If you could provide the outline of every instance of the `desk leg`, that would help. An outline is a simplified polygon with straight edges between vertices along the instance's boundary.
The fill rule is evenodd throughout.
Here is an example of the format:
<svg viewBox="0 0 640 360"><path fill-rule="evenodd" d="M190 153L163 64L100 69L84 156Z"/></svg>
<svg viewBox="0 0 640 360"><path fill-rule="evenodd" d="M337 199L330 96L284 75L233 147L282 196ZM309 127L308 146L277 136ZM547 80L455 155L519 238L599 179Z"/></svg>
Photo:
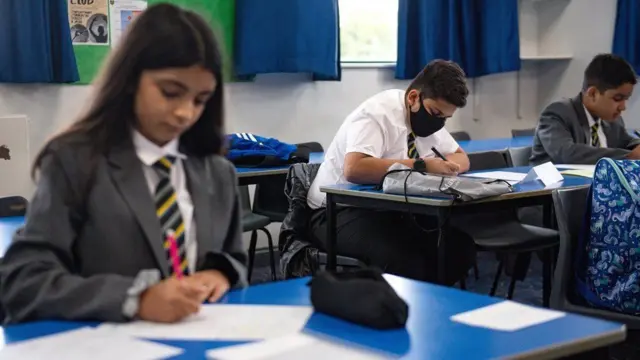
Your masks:
<svg viewBox="0 0 640 360"><path fill-rule="evenodd" d="M336 247L337 239L336 208L335 210L336 205L331 194L326 194L326 209L327 231L326 237L327 237L326 247L327 253L327 262L326 269L330 271L335 271L337 266L337 260Z"/></svg>
<svg viewBox="0 0 640 360"><path fill-rule="evenodd" d="M544 249L541 254L541 259L543 263L543 307L549 307L550 296L551 292L553 273L555 266L556 257L554 255L558 248ZM554 219L553 218L553 203L550 201L546 201L543 206L543 227L552 229L556 228Z"/></svg>
<svg viewBox="0 0 640 360"><path fill-rule="evenodd" d="M437 268L438 268L437 275L438 282L441 284L445 284L447 279L446 275L446 232L448 224L449 209L440 209L437 214L437 221L439 229L438 233L437 248L438 253Z"/></svg>

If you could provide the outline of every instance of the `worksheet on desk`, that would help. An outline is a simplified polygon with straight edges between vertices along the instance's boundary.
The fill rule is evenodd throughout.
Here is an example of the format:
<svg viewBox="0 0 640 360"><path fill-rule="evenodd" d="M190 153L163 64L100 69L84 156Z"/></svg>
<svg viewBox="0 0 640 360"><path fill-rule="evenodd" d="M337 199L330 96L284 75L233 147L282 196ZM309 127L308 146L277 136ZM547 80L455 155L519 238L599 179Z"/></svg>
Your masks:
<svg viewBox="0 0 640 360"><path fill-rule="evenodd" d="M94 328L85 327L78 329L54 334L7 345L0 350L0 360L18 359L41 360L102 360L125 359L150 360L173 357L182 353L182 349L130 337L119 334L106 334Z"/></svg>
<svg viewBox="0 0 640 360"><path fill-rule="evenodd" d="M486 172L470 173L459 175L465 177L471 177L488 179L499 180L503 180L513 185L515 183L522 181L527 175L526 173L522 173L502 171L488 171Z"/></svg>
<svg viewBox="0 0 640 360"><path fill-rule="evenodd" d="M338 359L361 360L377 360L388 359L398 357L392 355L358 347L345 343L314 336L304 333L298 333L292 335L263 341L210 350L206 353L208 359L222 360L296 360L300 359L311 360Z"/></svg>
<svg viewBox="0 0 640 360"><path fill-rule="evenodd" d="M201 340L258 340L288 335L302 330L306 324L313 311L312 307L308 306L245 305L217 304L203 305L199 313L175 324L162 324L143 321L136 321L122 324L106 323L98 327L102 330L112 331L115 333L150 339Z"/></svg>

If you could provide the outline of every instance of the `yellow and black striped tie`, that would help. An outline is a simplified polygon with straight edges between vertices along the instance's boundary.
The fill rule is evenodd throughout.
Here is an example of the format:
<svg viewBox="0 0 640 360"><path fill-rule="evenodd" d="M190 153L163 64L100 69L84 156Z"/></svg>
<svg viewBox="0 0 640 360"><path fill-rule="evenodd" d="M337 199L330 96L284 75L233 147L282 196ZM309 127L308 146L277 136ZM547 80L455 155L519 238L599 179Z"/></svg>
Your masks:
<svg viewBox="0 0 640 360"><path fill-rule="evenodd" d="M411 159L416 159L420 156L417 150L415 140L416 142L416 137L414 133L410 132L407 139L408 143L408 157Z"/></svg>
<svg viewBox="0 0 640 360"><path fill-rule="evenodd" d="M170 265L173 263L167 234L171 231L173 231L179 253L180 268L184 276L188 274L188 265L186 257L185 238L185 228L181 214L177 202L176 193L170 181L170 172L176 158L172 156L165 156L152 165L155 170L156 170L160 177L160 181L156 187L155 198L156 213L159 219L163 235L163 245L166 252L167 258L169 264L170 274L175 276L174 267Z"/></svg>
<svg viewBox="0 0 640 360"><path fill-rule="evenodd" d="M591 144L593 147L600 148L601 146L600 140L598 134L599 124L599 120L596 120L594 124L594 125L591 126Z"/></svg>

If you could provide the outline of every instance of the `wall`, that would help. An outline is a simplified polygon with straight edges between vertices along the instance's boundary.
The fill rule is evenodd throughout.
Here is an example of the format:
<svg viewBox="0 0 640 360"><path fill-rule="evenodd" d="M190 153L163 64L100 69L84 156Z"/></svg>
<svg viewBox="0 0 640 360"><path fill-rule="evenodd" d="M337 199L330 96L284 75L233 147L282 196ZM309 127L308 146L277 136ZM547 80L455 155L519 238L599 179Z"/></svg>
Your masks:
<svg viewBox="0 0 640 360"><path fill-rule="evenodd" d="M616 1L610 0L542 0L537 4L538 12L538 28L546 30L539 32L539 43L542 51L549 53L555 52L560 53L566 52L563 48L568 48L573 55L572 61L565 63L557 63L549 62L540 64L538 72L538 107L541 109L558 98L577 96L582 84L583 72L593 56L599 53L611 52L613 39L616 10ZM640 127L640 102L637 95L631 98L627 105L627 111L623 114L627 127L634 128Z"/></svg>
<svg viewBox="0 0 640 360"><path fill-rule="evenodd" d="M465 129L474 138L508 137L512 128L534 127L539 111L553 99L575 95L579 89L584 68L594 53L610 51L615 17L615 0L521 0L521 48L523 52L551 53L555 52L575 54L573 60L556 62L524 62L522 72L493 75L470 81L471 94L469 104L448 121L447 128L451 131ZM248 131L290 142L318 141L327 147L345 116L362 101L381 90L406 87L408 82L393 80L393 70L389 68L346 68L341 82L313 82L304 74L262 75L255 82L227 84L228 132ZM0 115L25 114L30 118L30 142L32 156L50 134L71 121L81 110L90 94L90 86L29 85L0 85ZM627 113L627 123L640 127L640 120L632 119ZM632 101L631 113L638 113L638 101Z"/></svg>

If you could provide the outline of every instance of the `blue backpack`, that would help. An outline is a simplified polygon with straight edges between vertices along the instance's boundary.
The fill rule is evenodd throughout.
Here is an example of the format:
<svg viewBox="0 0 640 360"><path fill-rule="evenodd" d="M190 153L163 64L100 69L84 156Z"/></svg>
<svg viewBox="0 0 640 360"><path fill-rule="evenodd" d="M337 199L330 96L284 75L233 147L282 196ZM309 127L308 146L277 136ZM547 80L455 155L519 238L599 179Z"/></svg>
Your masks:
<svg viewBox="0 0 640 360"><path fill-rule="evenodd" d="M640 161L624 160L614 160L604 157L596 165L587 208L587 219L589 226L581 235L578 249L576 282L578 293L593 306L629 314L640 314Z"/></svg>

